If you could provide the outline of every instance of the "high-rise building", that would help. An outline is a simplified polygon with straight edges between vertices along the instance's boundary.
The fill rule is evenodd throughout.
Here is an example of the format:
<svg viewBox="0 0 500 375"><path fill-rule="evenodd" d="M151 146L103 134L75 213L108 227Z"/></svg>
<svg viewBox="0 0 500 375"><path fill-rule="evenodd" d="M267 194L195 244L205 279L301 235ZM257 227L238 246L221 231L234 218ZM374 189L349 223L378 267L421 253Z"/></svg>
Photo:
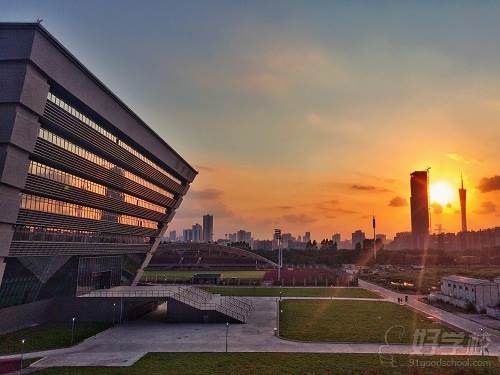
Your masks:
<svg viewBox="0 0 500 375"><path fill-rule="evenodd" d="M291 233L286 233L282 234L282 245L284 249L289 249L292 242L295 242L295 238L293 237Z"/></svg>
<svg viewBox="0 0 500 375"><path fill-rule="evenodd" d="M459 188L459 194L461 210L461 228L462 232L467 232L467 228L466 209L466 190L464 187L463 182L463 178L461 175L461 188Z"/></svg>
<svg viewBox="0 0 500 375"><path fill-rule="evenodd" d="M193 233L192 229L184 229L183 232L183 242L192 242L193 240Z"/></svg>
<svg viewBox="0 0 500 375"><path fill-rule="evenodd" d="M64 314L75 314L67 306L78 306L82 299L76 297L94 290L137 283L150 258L145 255L155 253L179 204L197 173L193 168L63 46L40 23L0 23L0 226L0 324L10 321L12 314L2 317L2 308L29 303L31 307L16 309L16 322L23 321L23 314L32 314L31 321L44 321L48 309ZM66 299L62 306L58 306L61 297Z"/></svg>
<svg viewBox="0 0 500 375"><path fill-rule="evenodd" d="M339 247L341 242L341 234L339 233L337 233L332 236L332 242L337 244L337 247Z"/></svg>
<svg viewBox="0 0 500 375"><path fill-rule="evenodd" d="M176 231L174 230L172 231L170 231L169 234L169 242L175 242L176 240Z"/></svg>
<svg viewBox="0 0 500 375"><path fill-rule="evenodd" d="M410 184L411 192L410 202L411 210L411 224L414 243L414 248L423 249L428 247L429 228L430 224L429 211L428 184L428 170L423 171L416 171L411 174Z"/></svg>
<svg viewBox="0 0 500 375"><path fill-rule="evenodd" d="M206 242L213 242L213 215L211 215L207 214L203 216L203 241Z"/></svg>
<svg viewBox="0 0 500 375"><path fill-rule="evenodd" d="M197 223L192 226L192 242L202 242L202 226L199 224Z"/></svg>
<svg viewBox="0 0 500 375"><path fill-rule="evenodd" d="M365 239L365 233L361 230L356 230L356 231L352 233L352 239L351 244L352 242L352 246L355 250L358 245L362 247Z"/></svg>
<svg viewBox="0 0 500 375"><path fill-rule="evenodd" d="M251 232L248 232L244 230L239 230L236 234L236 238L237 242L245 242L249 244L250 246L252 243L252 239Z"/></svg>
<svg viewBox="0 0 500 375"><path fill-rule="evenodd" d="M305 232L304 236L303 237L303 242L307 242L306 243L310 241L311 240L311 236L310 232Z"/></svg>
<svg viewBox="0 0 500 375"><path fill-rule="evenodd" d="M237 234L235 233L231 233L227 235L228 241L232 243L235 242L237 242Z"/></svg>

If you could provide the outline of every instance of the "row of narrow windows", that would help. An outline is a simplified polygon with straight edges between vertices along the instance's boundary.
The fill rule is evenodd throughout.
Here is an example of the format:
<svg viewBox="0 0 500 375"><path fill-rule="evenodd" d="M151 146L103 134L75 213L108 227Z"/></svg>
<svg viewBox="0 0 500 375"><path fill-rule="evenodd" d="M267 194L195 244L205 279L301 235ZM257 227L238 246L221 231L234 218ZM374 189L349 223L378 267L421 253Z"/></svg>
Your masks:
<svg viewBox="0 0 500 375"><path fill-rule="evenodd" d="M32 226L26 226L16 225L14 230L13 241L36 241L71 242L100 243L112 243L135 244L148 244L150 241L150 237L146 236L142 236L124 235L104 233L90 231L56 228Z"/></svg>
<svg viewBox="0 0 500 375"><path fill-rule="evenodd" d="M181 181L168 172L157 164L149 159L133 148L118 138L110 132L94 122L73 107L68 104L61 99L57 97L53 94L49 92L48 95L48 100L52 102L70 114L78 119L85 124L91 127L95 130L123 148L144 162L157 170L163 174L177 183L181 185Z"/></svg>
<svg viewBox="0 0 500 375"><path fill-rule="evenodd" d="M113 213L107 211L56 200L29 194L21 193L21 203L20 207L24 209L64 215L95 220L104 220L117 223L146 228L157 229L158 223L154 221L144 219L132 216Z"/></svg>
<svg viewBox="0 0 500 375"><path fill-rule="evenodd" d="M39 137L79 156L100 166L110 170L135 182L161 194L173 199L174 195L170 192L126 170L95 154L51 132L44 128L40 128L39 133Z"/></svg>
<svg viewBox="0 0 500 375"><path fill-rule="evenodd" d="M92 192L128 203L149 209L163 214L166 212L166 208L161 206L144 200L128 194L111 189L105 186L62 171L35 161L30 161L29 169L29 173L68 185Z"/></svg>

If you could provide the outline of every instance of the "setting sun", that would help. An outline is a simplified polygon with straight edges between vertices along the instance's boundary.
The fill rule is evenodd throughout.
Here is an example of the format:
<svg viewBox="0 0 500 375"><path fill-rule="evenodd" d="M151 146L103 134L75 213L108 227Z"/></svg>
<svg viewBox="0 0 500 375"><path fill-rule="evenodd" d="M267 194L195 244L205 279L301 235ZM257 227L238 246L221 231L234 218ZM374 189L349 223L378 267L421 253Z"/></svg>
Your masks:
<svg viewBox="0 0 500 375"><path fill-rule="evenodd" d="M442 182L437 182L430 185L430 201L444 206L452 202L454 194L451 186L447 182L441 181Z"/></svg>

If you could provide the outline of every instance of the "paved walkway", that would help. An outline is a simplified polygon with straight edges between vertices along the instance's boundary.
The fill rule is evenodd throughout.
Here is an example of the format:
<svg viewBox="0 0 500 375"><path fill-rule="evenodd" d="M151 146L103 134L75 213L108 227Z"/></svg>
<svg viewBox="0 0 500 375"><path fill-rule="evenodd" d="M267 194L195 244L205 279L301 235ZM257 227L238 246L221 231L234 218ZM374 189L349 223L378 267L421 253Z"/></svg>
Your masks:
<svg viewBox="0 0 500 375"><path fill-rule="evenodd" d="M32 365L36 367L77 366L130 366L148 352L221 352L225 350L226 329L224 324L165 324L154 317L162 312L158 311L153 313L146 319L130 322L112 328L84 341L75 347L36 353L25 354L26 358L46 357ZM251 297L254 307L247 324L234 324L229 327L228 346L230 352L288 352L347 353L414 354L440 354L444 355L481 354L468 352L464 347L443 346L439 347L403 345L384 345L372 343L305 343L280 339L274 336L274 329L277 324L277 306L275 297ZM450 322L458 327L462 326L475 333L480 325L441 311L436 312L429 306L418 302L415 297L411 297L408 305L425 313ZM363 287L378 292L385 298L392 301L397 300L398 294L368 283L361 282ZM491 345L489 355L500 355L500 347ZM315 299L325 299L323 296Z"/></svg>
<svg viewBox="0 0 500 375"><path fill-rule="evenodd" d="M414 309L419 311L425 315L429 316L456 327L464 331L476 334L479 334L482 328L486 334L488 334L493 344L498 344L500 347L500 333L496 330L487 327L477 322L475 322L452 313L419 301L420 295L408 295L408 301L407 305ZM401 294L371 283L365 281L359 280L359 286L368 290L376 292L383 296L384 298L393 302L397 302L398 298L404 298L406 294Z"/></svg>

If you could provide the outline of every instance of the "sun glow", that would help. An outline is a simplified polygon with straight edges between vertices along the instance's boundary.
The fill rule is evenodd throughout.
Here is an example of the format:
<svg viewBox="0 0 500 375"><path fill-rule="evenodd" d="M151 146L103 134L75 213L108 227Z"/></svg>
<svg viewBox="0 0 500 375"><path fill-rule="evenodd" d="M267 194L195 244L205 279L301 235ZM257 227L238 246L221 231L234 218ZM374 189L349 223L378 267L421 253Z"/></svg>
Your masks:
<svg viewBox="0 0 500 375"><path fill-rule="evenodd" d="M442 182L437 182L430 185L430 201L433 203L437 203L443 206L448 205L446 204L451 203L454 197L454 192L451 186L445 181L440 181Z"/></svg>

